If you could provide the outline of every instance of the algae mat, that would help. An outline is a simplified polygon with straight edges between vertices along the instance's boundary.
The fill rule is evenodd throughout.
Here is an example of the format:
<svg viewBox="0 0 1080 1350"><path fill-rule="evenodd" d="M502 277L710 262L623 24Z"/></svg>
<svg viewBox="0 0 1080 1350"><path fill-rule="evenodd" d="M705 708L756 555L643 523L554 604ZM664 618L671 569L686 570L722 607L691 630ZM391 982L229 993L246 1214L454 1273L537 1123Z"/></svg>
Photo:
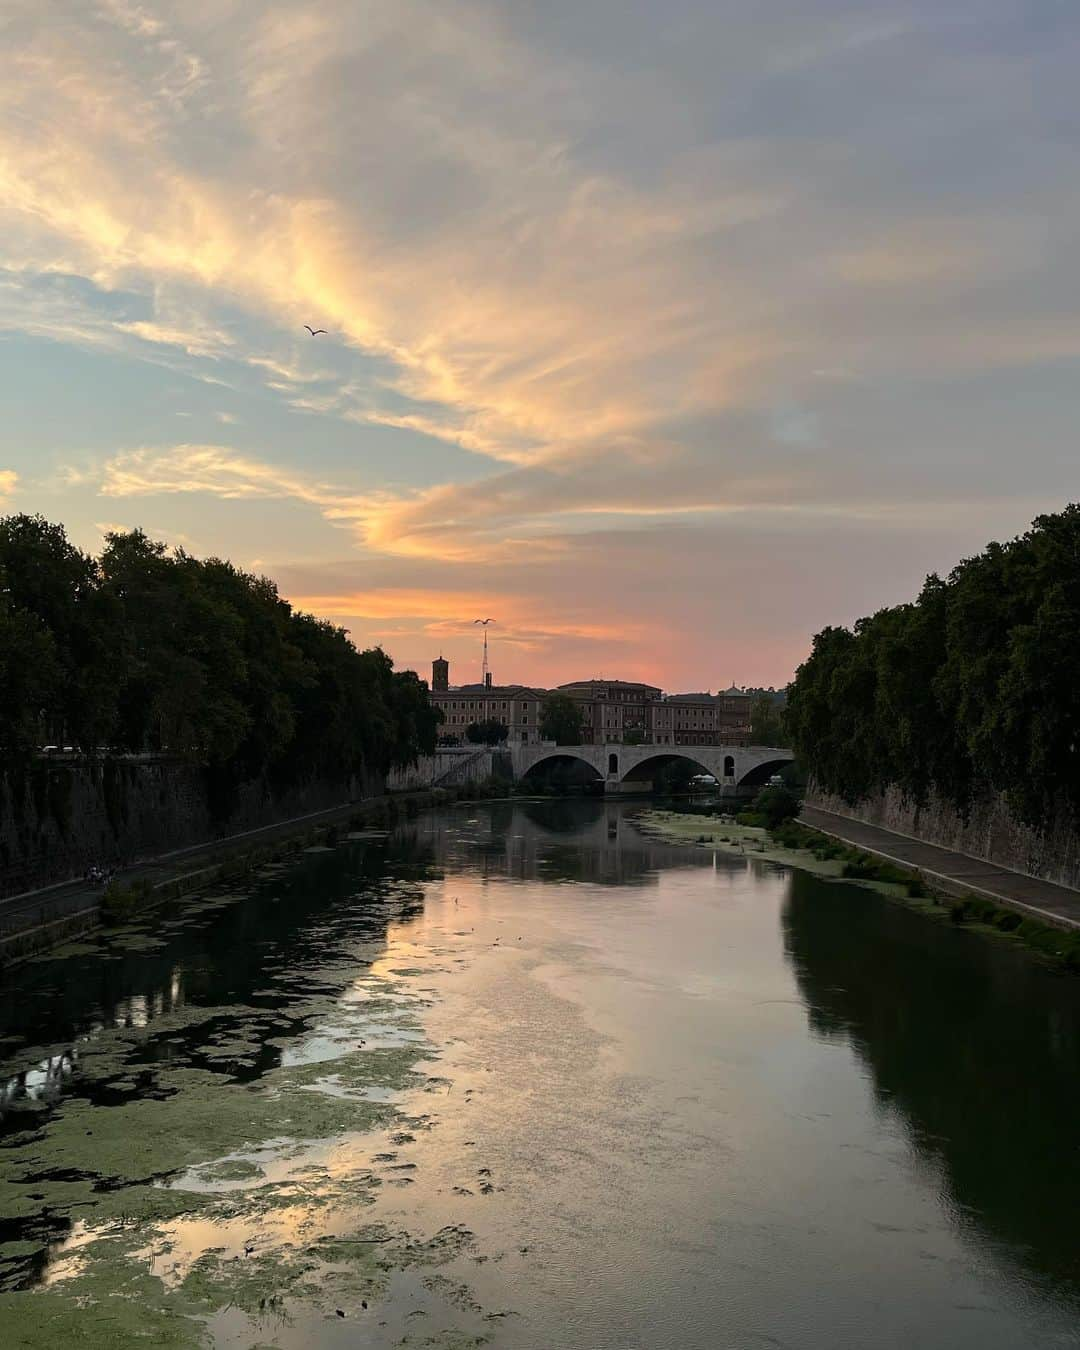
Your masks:
<svg viewBox="0 0 1080 1350"><path fill-rule="evenodd" d="M255 890L197 897L161 916L155 934L135 925L65 947L16 976L17 989L7 990L0 1201L0 1343L17 1347L242 1344L355 1344L358 1324L370 1323L389 1342L471 1347L489 1340L488 1314L461 1275L477 1254L475 1236L461 1223L421 1233L376 1218L380 1194L410 1183L414 1166L403 1155L435 1122L406 1104L435 1094L437 1049L426 1041L419 1017L430 998L380 964L388 929L419 903L416 880L363 882L364 849L354 846L304 859L288 876L265 876ZM56 1039L29 1045L10 1033L11 1022L54 1032ZM85 993L81 1015L66 1026L62 1000L73 986ZM9 1016L16 998L31 1014Z"/></svg>

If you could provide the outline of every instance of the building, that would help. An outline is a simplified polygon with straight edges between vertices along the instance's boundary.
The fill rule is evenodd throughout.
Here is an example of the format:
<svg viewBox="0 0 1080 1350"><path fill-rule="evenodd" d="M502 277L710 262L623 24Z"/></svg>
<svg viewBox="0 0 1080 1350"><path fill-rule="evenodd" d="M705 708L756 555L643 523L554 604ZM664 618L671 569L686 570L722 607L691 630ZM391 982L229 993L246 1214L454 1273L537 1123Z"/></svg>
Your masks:
<svg viewBox="0 0 1080 1350"><path fill-rule="evenodd" d="M560 685L557 692L564 693L580 705L583 716L582 740L585 744L628 741L632 743L650 743L652 726L651 709L662 698L662 690L651 685L617 680L586 680Z"/></svg>
<svg viewBox="0 0 1080 1350"><path fill-rule="evenodd" d="M433 693L446 693L449 689L449 663L441 656L432 662L432 681L431 688Z"/></svg>
<svg viewBox="0 0 1080 1350"><path fill-rule="evenodd" d="M555 692L567 695L580 705L583 720L582 740L585 744L620 743L670 745L749 744L752 696L733 687L718 694L698 693L667 695L649 684L616 680L592 679L561 684ZM541 703L549 691L521 685L498 686L491 683L450 687L448 663L441 657L433 662L431 701L445 714L441 734L464 740L468 725L494 718L508 727L508 741L528 744L540 741L539 720Z"/></svg>
<svg viewBox="0 0 1080 1350"><path fill-rule="evenodd" d="M652 743L667 745L704 745L749 743L752 697L742 691L731 689L718 694L694 693L667 695L653 710Z"/></svg>
<svg viewBox="0 0 1080 1350"><path fill-rule="evenodd" d="M540 739L538 730L540 703L546 692L519 685L499 686L494 684L489 674L486 683L449 687L449 664L440 657L433 665L431 703L442 711L445 718L439 734L463 740L469 724L493 719L507 725L509 742L535 743Z"/></svg>

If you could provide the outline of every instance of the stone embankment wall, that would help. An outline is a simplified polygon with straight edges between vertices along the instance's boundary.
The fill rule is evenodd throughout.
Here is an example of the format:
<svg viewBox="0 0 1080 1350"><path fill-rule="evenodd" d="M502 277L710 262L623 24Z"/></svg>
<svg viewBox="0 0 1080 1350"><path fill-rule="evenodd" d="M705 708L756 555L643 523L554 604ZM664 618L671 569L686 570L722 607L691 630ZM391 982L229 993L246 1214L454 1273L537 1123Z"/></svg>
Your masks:
<svg viewBox="0 0 1080 1350"><path fill-rule="evenodd" d="M216 799L206 774L199 766L172 761L119 759L93 762L38 762L28 769L0 772L0 897L82 876L90 865L118 865L329 808L383 791L383 781L314 782L275 793L264 780L241 784L226 804Z"/></svg>
<svg viewBox="0 0 1080 1350"><path fill-rule="evenodd" d="M435 756L421 756L413 765L391 770L386 784L389 791L422 791L437 787L452 787L487 781L498 769L499 753L488 748L468 747L449 747L437 750Z"/></svg>
<svg viewBox="0 0 1080 1350"><path fill-rule="evenodd" d="M929 843L953 849L1041 879L1080 890L1080 821L1068 810L1061 810L1039 831L1020 822L1010 810L1002 794L988 791L974 802L966 818L953 806L933 795L921 808L892 786L852 806L839 797L818 791L811 783L807 796L808 803L847 817L864 821Z"/></svg>

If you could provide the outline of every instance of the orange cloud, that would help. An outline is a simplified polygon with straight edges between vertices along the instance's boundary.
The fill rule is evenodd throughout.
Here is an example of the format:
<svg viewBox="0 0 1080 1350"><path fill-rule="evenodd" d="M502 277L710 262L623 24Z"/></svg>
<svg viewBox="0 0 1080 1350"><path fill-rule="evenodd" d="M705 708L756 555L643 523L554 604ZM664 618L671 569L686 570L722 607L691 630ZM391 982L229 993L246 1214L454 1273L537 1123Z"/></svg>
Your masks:
<svg viewBox="0 0 1080 1350"><path fill-rule="evenodd" d="M561 637L572 637L598 641L632 642L656 635L663 625L628 622L598 622L586 616L575 616L571 605L568 613L552 613L550 603L508 593L444 591L432 589L384 587L365 591L322 594L290 594L290 601L300 608L331 619L424 619L423 630L435 636L465 635L475 633L473 618L495 609L499 613L497 641L503 645Z"/></svg>

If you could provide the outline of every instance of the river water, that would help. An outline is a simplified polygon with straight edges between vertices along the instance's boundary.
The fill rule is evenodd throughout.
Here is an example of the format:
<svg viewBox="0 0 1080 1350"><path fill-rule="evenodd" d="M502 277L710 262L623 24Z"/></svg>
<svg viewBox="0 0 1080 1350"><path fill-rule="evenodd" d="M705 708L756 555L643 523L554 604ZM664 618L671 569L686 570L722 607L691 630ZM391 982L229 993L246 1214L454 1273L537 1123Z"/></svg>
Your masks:
<svg viewBox="0 0 1080 1350"><path fill-rule="evenodd" d="M569 1350L703 1350L1080 1346L1080 982L1050 973L1019 948L933 922L866 888L704 848L668 844L641 832L630 803L539 801L462 806L349 840L118 932L78 943L7 975L0 994L3 1125L0 1184L0 1345L285 1347L564 1347Z"/></svg>

